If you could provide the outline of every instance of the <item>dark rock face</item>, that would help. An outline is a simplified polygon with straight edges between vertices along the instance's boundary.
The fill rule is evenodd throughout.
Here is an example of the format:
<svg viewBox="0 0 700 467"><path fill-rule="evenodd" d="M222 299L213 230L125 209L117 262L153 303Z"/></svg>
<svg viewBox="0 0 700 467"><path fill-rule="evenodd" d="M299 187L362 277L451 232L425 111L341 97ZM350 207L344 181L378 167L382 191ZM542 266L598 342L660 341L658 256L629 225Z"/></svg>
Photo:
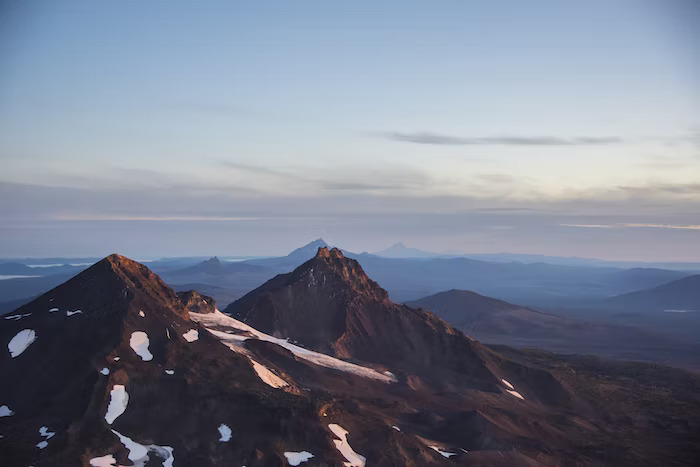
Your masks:
<svg viewBox="0 0 700 467"><path fill-rule="evenodd" d="M367 276L357 261L345 257L340 250L321 247L316 256L289 274L280 275L227 307L226 312L260 330L278 337L294 339L306 347L339 357L372 362L442 385L446 383L492 391L498 391L501 360L479 343L470 339L431 313L392 303L385 290Z"/></svg>
<svg viewBox="0 0 700 467"><path fill-rule="evenodd" d="M212 313L216 311L216 302L212 297L200 294L194 290L179 292L175 293L187 310L194 313Z"/></svg>

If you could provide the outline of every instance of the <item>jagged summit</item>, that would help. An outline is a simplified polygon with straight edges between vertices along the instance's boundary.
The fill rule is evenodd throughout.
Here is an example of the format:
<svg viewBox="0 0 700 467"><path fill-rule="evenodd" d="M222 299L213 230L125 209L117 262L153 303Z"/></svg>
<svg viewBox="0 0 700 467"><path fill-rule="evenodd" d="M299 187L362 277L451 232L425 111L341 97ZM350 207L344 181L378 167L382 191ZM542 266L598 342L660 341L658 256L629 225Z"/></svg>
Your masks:
<svg viewBox="0 0 700 467"><path fill-rule="evenodd" d="M356 260L348 258L337 248L320 247L315 256L290 273L277 276L227 307L224 312L256 328L277 337L293 339L308 348L340 357L374 362L412 374L422 375L434 381L458 381L471 387L493 390L498 380L485 363L491 358L489 351L432 314L393 303L389 299L386 291L369 278Z"/></svg>
<svg viewBox="0 0 700 467"><path fill-rule="evenodd" d="M342 251L335 247L330 249L324 246L318 249L315 257L303 264L293 272L292 276L301 280L311 281L309 285L331 287L349 287L354 291L381 302L388 301L388 293L375 282L368 277L361 266L356 260L345 257Z"/></svg>

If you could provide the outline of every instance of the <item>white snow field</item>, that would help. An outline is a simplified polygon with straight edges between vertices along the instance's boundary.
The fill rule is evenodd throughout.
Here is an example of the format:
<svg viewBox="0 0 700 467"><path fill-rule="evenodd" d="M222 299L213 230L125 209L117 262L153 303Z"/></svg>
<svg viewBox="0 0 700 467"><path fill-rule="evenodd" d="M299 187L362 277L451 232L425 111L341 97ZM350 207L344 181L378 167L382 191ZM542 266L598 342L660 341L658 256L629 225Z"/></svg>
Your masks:
<svg viewBox="0 0 700 467"><path fill-rule="evenodd" d="M429 447L437 452L443 456L443 457L448 458L455 455L457 454L441 450L438 446L429 446Z"/></svg>
<svg viewBox="0 0 700 467"><path fill-rule="evenodd" d="M314 457L314 455L309 452L305 451L299 452L284 452L284 456L287 458L287 462L292 466L297 466L304 462L305 462Z"/></svg>
<svg viewBox="0 0 700 467"><path fill-rule="evenodd" d="M121 443L129 450L128 459L133 462L133 467L144 467L145 465L150 459L149 453L152 452L163 461L162 464L163 467L173 467L174 457L173 448L169 446L149 445L142 445L114 430L110 430L119 437Z"/></svg>
<svg viewBox="0 0 700 467"><path fill-rule="evenodd" d="M152 360L153 356L150 352L148 348L149 344L149 340L148 336L145 332L141 331L134 331L131 336L130 341L130 345L136 354L140 356L143 361L148 361Z"/></svg>
<svg viewBox="0 0 700 467"><path fill-rule="evenodd" d="M90 459L90 466L95 467L117 467L117 461L112 454L104 456Z"/></svg>
<svg viewBox="0 0 700 467"><path fill-rule="evenodd" d="M502 382L510 389L506 389L506 392L522 400L524 400L524 398L519 392L515 391L515 389L513 385L508 381L502 378Z"/></svg>
<svg viewBox="0 0 700 467"><path fill-rule="evenodd" d="M31 315L33 313L29 312L31 313L13 315L9 316L5 316L4 319L9 320L14 320L16 321L24 317L27 317Z"/></svg>
<svg viewBox="0 0 700 467"><path fill-rule="evenodd" d="M274 388L280 388L289 385L286 381L276 375L269 369L265 366L250 358L252 364L256 373L263 382Z"/></svg>
<svg viewBox="0 0 700 467"><path fill-rule="evenodd" d="M36 331L29 329L24 329L16 334L10 341L8 344L9 351L12 358L15 358L24 352L36 339Z"/></svg>
<svg viewBox="0 0 700 467"><path fill-rule="evenodd" d="M354 364L317 352L306 349L290 343L287 339L276 338L266 334L242 322L228 316L217 310L213 313L202 314L190 313L190 317L195 321L202 324L232 350L240 353L247 354L244 342L248 339L255 338L274 343L290 351L298 357L311 362L317 365L355 374L362 377L378 380L387 383L392 383L397 381L393 374L388 375L373 369ZM214 327L228 328L251 334L250 335L238 334L232 334L212 329Z"/></svg>
<svg viewBox="0 0 700 467"><path fill-rule="evenodd" d="M333 442L340 453L345 457L348 462L344 462L344 467L365 467L366 458L355 452L349 444L347 440L348 431L336 424L329 424L328 427L339 439L334 439Z"/></svg>
<svg viewBox="0 0 700 467"><path fill-rule="evenodd" d="M43 449L48 446L48 440L52 438L55 434L55 432L50 432L46 426L42 426L39 430L40 436L47 438L36 445L39 449Z"/></svg>
<svg viewBox="0 0 700 467"><path fill-rule="evenodd" d="M221 436L220 437L219 441L222 442L226 442L230 441L232 435L232 431L228 425L222 423L218 428L218 430Z"/></svg>
<svg viewBox="0 0 700 467"><path fill-rule="evenodd" d="M512 390L507 390L505 391L512 395L522 400L524 400L524 398L519 392Z"/></svg>
<svg viewBox="0 0 700 467"><path fill-rule="evenodd" d="M104 419L111 425L121 414L123 414L127 407L129 397L123 385L114 385L112 390L110 392L111 399Z"/></svg>
<svg viewBox="0 0 700 467"><path fill-rule="evenodd" d="M198 340L199 336L198 330L194 329L192 329L187 332L183 334L183 336L187 342L193 342L197 340Z"/></svg>

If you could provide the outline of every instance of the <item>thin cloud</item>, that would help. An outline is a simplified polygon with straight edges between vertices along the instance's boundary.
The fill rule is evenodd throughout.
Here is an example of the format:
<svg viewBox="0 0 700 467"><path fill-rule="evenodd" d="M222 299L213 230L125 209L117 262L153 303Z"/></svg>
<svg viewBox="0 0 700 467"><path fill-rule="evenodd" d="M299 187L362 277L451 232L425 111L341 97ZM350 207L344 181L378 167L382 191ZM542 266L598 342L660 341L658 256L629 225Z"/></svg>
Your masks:
<svg viewBox="0 0 700 467"><path fill-rule="evenodd" d="M592 145L600 145L617 144L625 141L617 137L586 137L566 138L546 136L529 137L509 136L483 137L461 137L421 131L419 132L389 132L379 133L386 139L403 142L408 142L417 144L434 145L496 145L519 146L569 146Z"/></svg>
<svg viewBox="0 0 700 467"><path fill-rule="evenodd" d="M624 227L637 228L650 228L673 229L696 230L700 230L700 225L685 225L663 224L656 224L634 223L629 223L624 225L623 223Z"/></svg>
<svg viewBox="0 0 700 467"><path fill-rule="evenodd" d="M700 230L700 225L657 224L651 223L628 223L606 224L575 224L563 223L559 226L567 227L582 228L607 229L641 228L668 229L693 230Z"/></svg>
<svg viewBox="0 0 700 467"><path fill-rule="evenodd" d="M558 225L565 227L584 228L605 229L615 228L616 226L615 225L595 224L574 224L564 223Z"/></svg>
<svg viewBox="0 0 700 467"><path fill-rule="evenodd" d="M152 216L130 215L103 215L81 214L67 214L63 213L52 217L52 220L63 221L133 221L156 222L167 222L178 221L182 222L223 221L253 221L263 219L258 217L240 217L218 216L199 216L195 215L191 216L186 215L172 216Z"/></svg>

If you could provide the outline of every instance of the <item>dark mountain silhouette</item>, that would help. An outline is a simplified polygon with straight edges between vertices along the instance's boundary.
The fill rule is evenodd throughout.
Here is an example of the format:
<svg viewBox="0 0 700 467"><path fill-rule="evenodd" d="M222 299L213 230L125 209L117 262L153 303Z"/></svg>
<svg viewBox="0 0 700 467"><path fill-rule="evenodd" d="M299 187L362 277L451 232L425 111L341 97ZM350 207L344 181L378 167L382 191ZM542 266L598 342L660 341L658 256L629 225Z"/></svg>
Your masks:
<svg viewBox="0 0 700 467"><path fill-rule="evenodd" d="M697 375L661 367L615 364L500 348L506 356L471 340L432 314L389 302L385 291L365 275L360 266L337 250L321 249L318 255L293 273L277 277L247 298L262 309L241 308L279 337L272 336L210 308L208 300L195 292L176 294L146 267L114 254L0 320L0 373L7 384L0 384L0 460L7 466L128 465L200 466L235 465L280 467L294 462L306 466L345 465L420 466L439 465L689 465L700 455L700 445L695 434L700 422L700 381ZM303 348L292 343L296 334L305 339ZM304 321L317 319L317 333ZM315 352L311 347L328 350L333 356ZM319 310L305 310L302 305L317 305Z"/></svg>
<svg viewBox="0 0 700 467"><path fill-rule="evenodd" d="M0 275L36 275L34 268L18 263L0 263Z"/></svg>
<svg viewBox="0 0 700 467"><path fill-rule="evenodd" d="M330 246L321 238L319 238L305 245L294 250L287 255L287 258L297 261L303 262L314 256L316 252L319 248Z"/></svg>
<svg viewBox="0 0 700 467"><path fill-rule="evenodd" d="M232 262L220 261L217 257L213 257L200 263L182 268L172 268L161 270L160 275L168 284L177 290L184 291L195 288L203 293L209 295L221 303L229 303L234 299L243 295L275 275L275 271L263 266L245 262Z"/></svg>
<svg viewBox="0 0 700 467"><path fill-rule="evenodd" d="M540 263L527 264L521 263L493 263L464 258L382 258L368 254L352 255L360 263L368 274L383 284L395 301L407 301L451 289L465 289L511 302L524 303L533 306L556 304L571 304L583 299L602 298L643 289L651 284L658 285L689 275L685 272L662 270L646 270L640 273L632 273L619 269L555 265Z"/></svg>
<svg viewBox="0 0 700 467"><path fill-rule="evenodd" d="M390 247L372 254L380 257L395 258L424 258L446 256L441 254L424 251L419 249L406 247L402 242L398 242Z"/></svg>
<svg viewBox="0 0 700 467"><path fill-rule="evenodd" d="M692 275L649 289L610 298L600 303L604 307L632 312L662 312L666 311L685 312L700 312L700 275Z"/></svg>
<svg viewBox="0 0 700 467"><path fill-rule="evenodd" d="M288 274L278 276L227 307L224 312L268 334L292 338L305 347L340 357L373 362L444 382L461 376L471 384L484 388L495 388L500 380L491 372L490 365L495 366L490 352L433 315L390 302L385 290L368 278L357 261L345 257L339 249L318 248L316 256Z"/></svg>
<svg viewBox="0 0 700 467"><path fill-rule="evenodd" d="M700 347L685 343L633 327L618 324L591 322L542 312L463 290L450 290L405 303L411 307L422 308L435 314L466 334L486 343L511 345L516 347L537 348L561 352L593 353L610 357L637 360L649 359L661 363L673 362L695 368L700 367L700 359L693 357L700 351Z"/></svg>
<svg viewBox="0 0 700 467"><path fill-rule="evenodd" d="M216 256L190 267L168 271L168 276L189 276L198 274L221 275L240 273L254 273L264 271L263 267L245 262L222 262Z"/></svg>

